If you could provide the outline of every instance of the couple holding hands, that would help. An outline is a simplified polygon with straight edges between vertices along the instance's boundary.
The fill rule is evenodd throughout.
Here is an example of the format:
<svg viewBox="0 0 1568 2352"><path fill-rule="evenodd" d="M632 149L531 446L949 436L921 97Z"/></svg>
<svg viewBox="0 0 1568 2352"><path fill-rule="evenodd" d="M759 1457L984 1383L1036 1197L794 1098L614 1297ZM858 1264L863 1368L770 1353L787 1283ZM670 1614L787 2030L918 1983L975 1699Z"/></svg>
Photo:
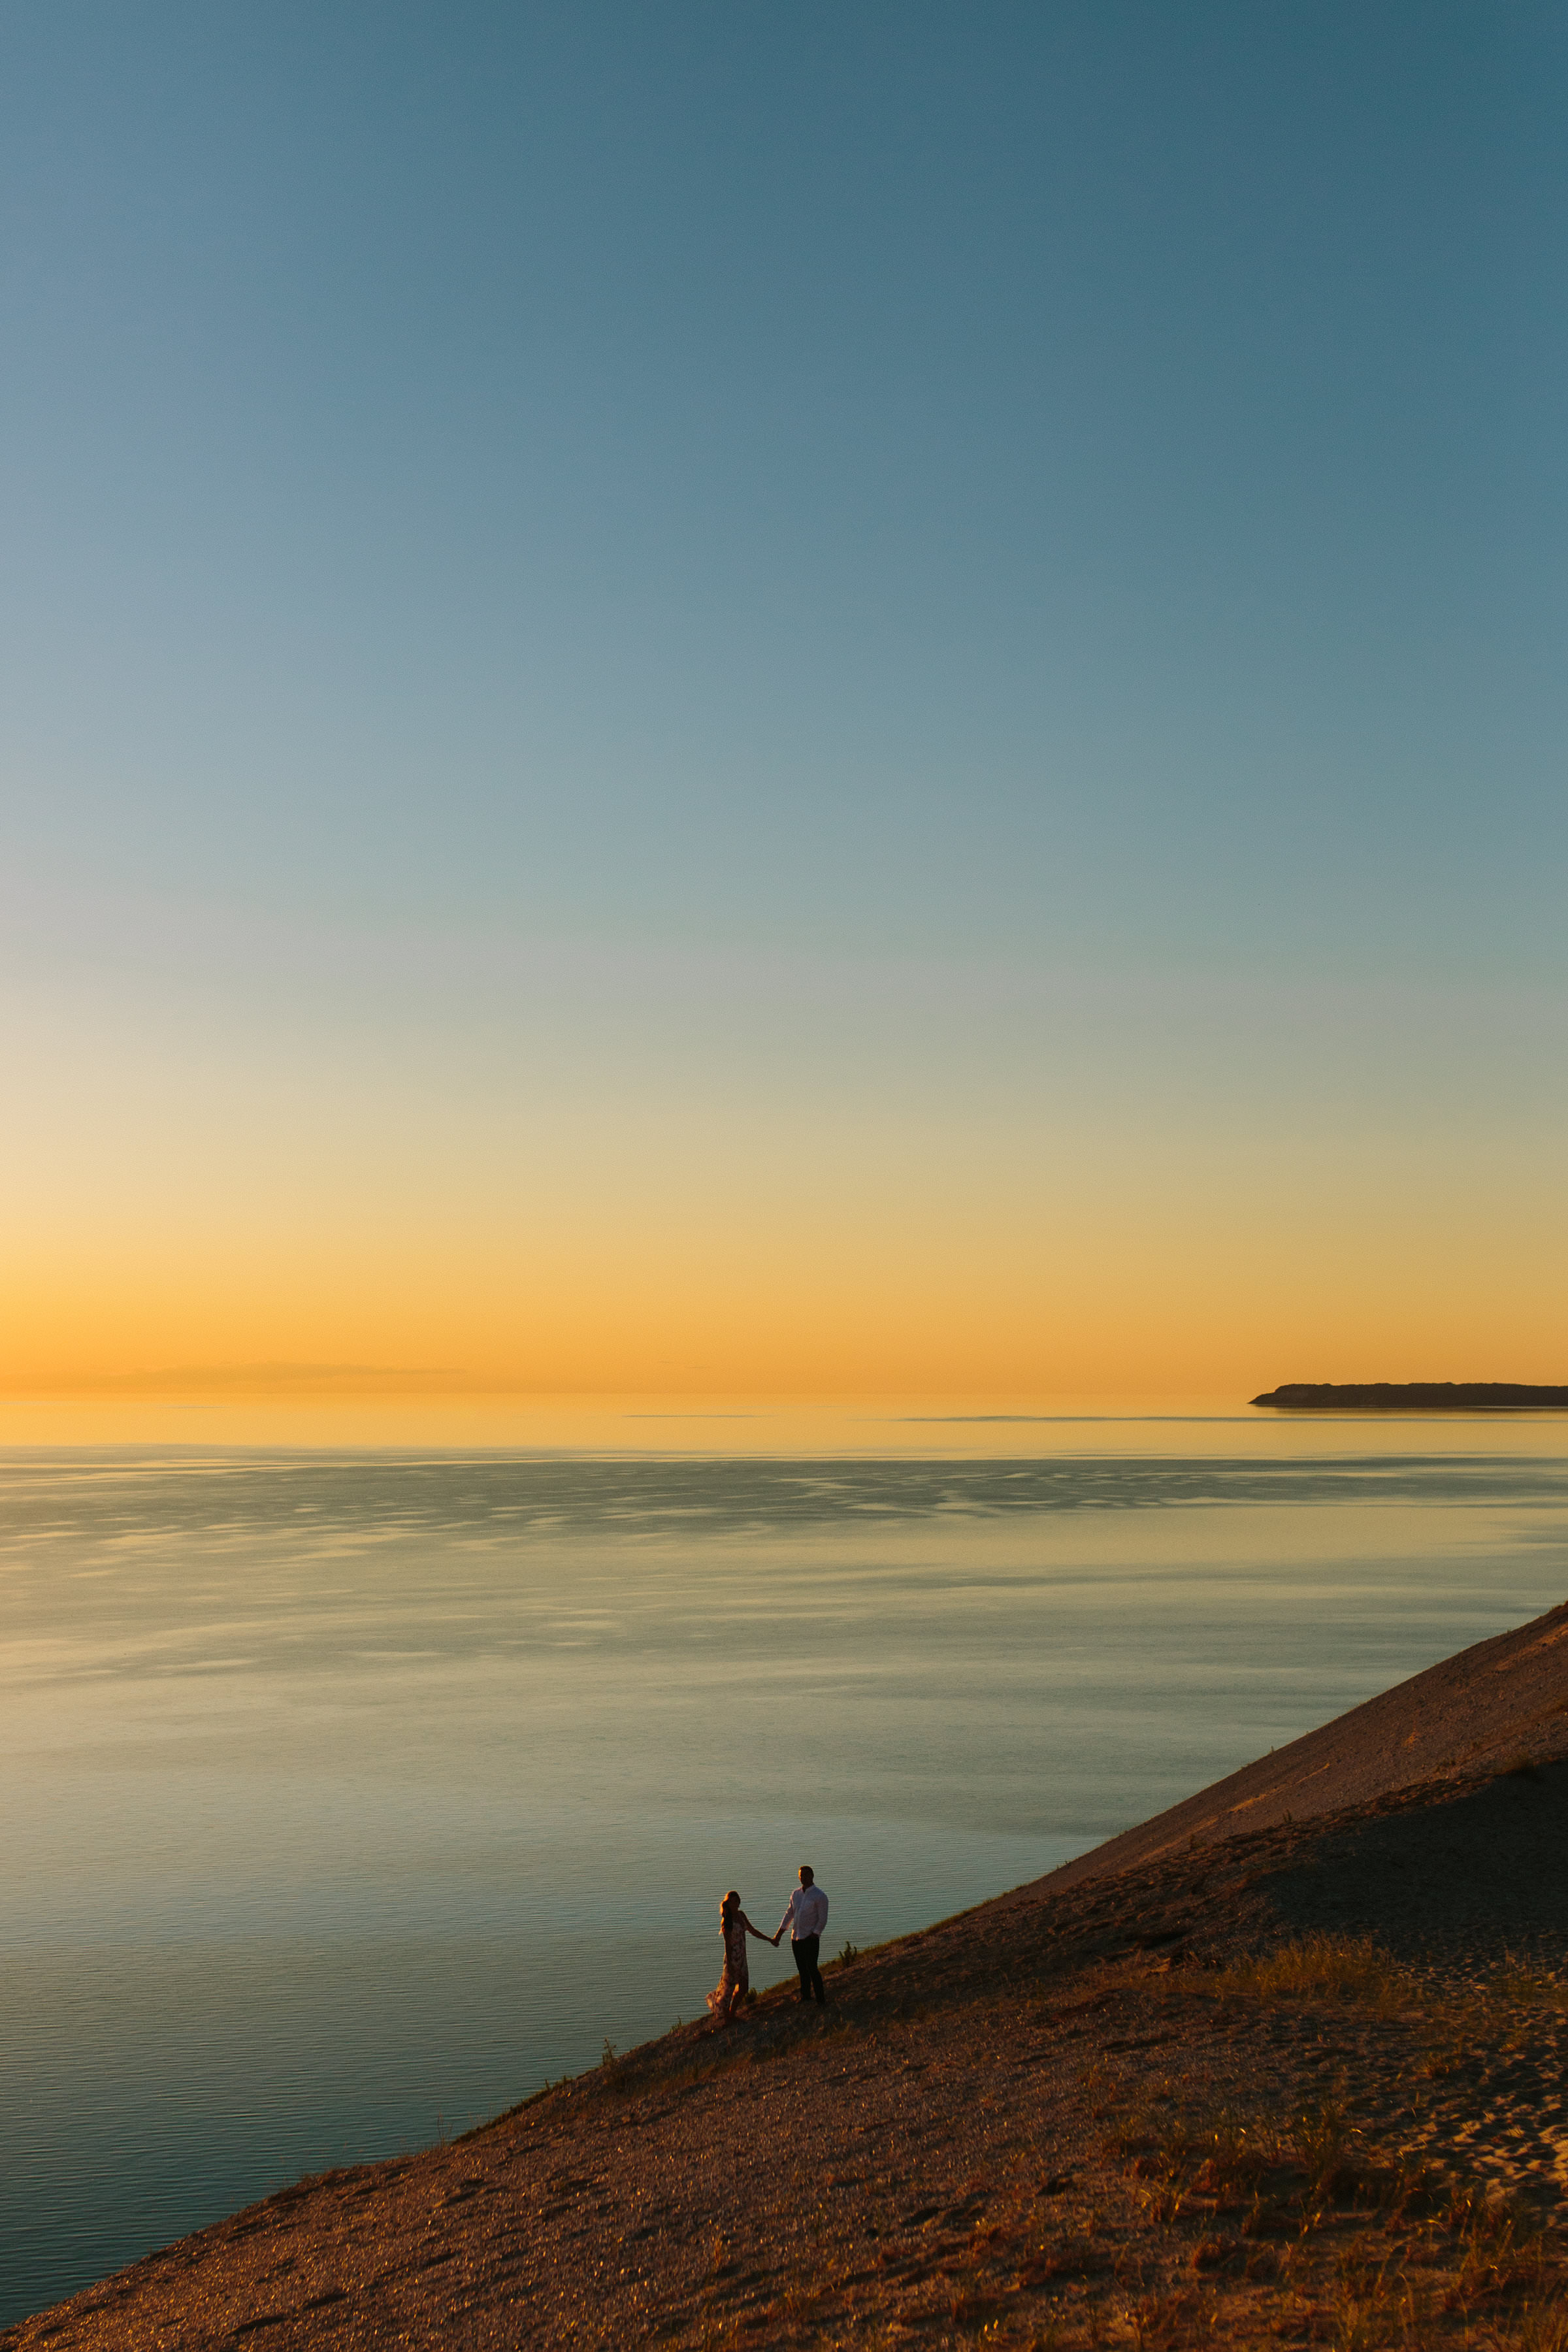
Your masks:
<svg viewBox="0 0 1568 2352"><path fill-rule="evenodd" d="M791 1930L792 1950L799 1978L801 2000L826 2001L819 1965L820 1937L827 1918L828 1898L816 1884L812 1867L800 1865L797 1886L792 1893L778 1930L770 1937L752 1925L742 1908L739 1894L732 1889L721 1899L721 1918L724 1957L721 1983L706 1999L718 2022L727 2025L749 1992L746 1939L749 1935L777 1947L787 1926Z"/></svg>

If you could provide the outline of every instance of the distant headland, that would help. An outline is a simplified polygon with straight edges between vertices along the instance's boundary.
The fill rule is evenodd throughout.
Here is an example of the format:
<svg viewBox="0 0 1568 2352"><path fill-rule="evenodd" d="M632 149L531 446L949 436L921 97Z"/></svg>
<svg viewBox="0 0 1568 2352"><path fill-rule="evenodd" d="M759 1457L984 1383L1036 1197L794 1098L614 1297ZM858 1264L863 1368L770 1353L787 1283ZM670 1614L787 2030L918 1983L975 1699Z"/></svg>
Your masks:
<svg viewBox="0 0 1568 2352"><path fill-rule="evenodd" d="M1544 1386L1496 1382L1375 1383L1287 1383L1250 1400L1252 1405L1292 1411L1348 1410L1352 1411L1458 1412L1568 1409L1568 1386Z"/></svg>

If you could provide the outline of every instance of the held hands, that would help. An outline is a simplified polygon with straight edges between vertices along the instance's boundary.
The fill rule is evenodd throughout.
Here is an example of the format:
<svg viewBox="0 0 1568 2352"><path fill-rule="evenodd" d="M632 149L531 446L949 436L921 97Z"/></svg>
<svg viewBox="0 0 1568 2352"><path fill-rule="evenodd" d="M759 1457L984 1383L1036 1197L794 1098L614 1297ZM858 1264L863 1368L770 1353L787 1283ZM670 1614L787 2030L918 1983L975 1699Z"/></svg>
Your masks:
<svg viewBox="0 0 1568 2352"><path fill-rule="evenodd" d="M773 1937L771 1940L773 1946L776 1948L781 1939L783 1931L782 1927Z"/></svg>

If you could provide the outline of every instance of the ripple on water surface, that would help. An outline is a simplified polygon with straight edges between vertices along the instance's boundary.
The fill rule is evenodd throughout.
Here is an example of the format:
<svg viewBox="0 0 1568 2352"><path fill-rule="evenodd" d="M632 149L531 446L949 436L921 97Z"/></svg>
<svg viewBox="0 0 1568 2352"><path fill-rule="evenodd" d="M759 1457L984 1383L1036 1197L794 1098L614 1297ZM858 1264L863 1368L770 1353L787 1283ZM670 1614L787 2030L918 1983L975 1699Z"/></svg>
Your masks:
<svg viewBox="0 0 1568 2352"><path fill-rule="evenodd" d="M800 1860L813 1861L833 1903L827 1942L870 1943L1015 1885L1426 1664L1563 1597L1568 1464L1553 1454L1383 1448L1280 1455L1097 1450L1015 1461L253 1454L16 1457L0 1462L6 1638L0 1654L5 2042L0 2054L0 2323L312 2168L432 2139L695 2011L718 1972L715 1904L731 1884L771 1927Z"/></svg>

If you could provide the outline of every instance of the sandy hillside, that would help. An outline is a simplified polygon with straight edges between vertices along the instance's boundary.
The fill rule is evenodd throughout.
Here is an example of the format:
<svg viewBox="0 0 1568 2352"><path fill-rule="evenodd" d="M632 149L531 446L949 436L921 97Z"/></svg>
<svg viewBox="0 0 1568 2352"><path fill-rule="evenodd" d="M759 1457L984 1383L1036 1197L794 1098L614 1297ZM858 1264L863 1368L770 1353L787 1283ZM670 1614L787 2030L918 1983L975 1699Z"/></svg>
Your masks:
<svg viewBox="0 0 1568 2352"><path fill-rule="evenodd" d="M771 1994L726 2034L690 2026L534 2100L453 2146L306 2182L0 2336L6 2347L285 2347L861 2344L1466 2346L1568 2352L1559 2202L1568 2183L1568 1612L1561 1611L1423 1675L1049 1878L831 1971L826 2013Z"/></svg>

